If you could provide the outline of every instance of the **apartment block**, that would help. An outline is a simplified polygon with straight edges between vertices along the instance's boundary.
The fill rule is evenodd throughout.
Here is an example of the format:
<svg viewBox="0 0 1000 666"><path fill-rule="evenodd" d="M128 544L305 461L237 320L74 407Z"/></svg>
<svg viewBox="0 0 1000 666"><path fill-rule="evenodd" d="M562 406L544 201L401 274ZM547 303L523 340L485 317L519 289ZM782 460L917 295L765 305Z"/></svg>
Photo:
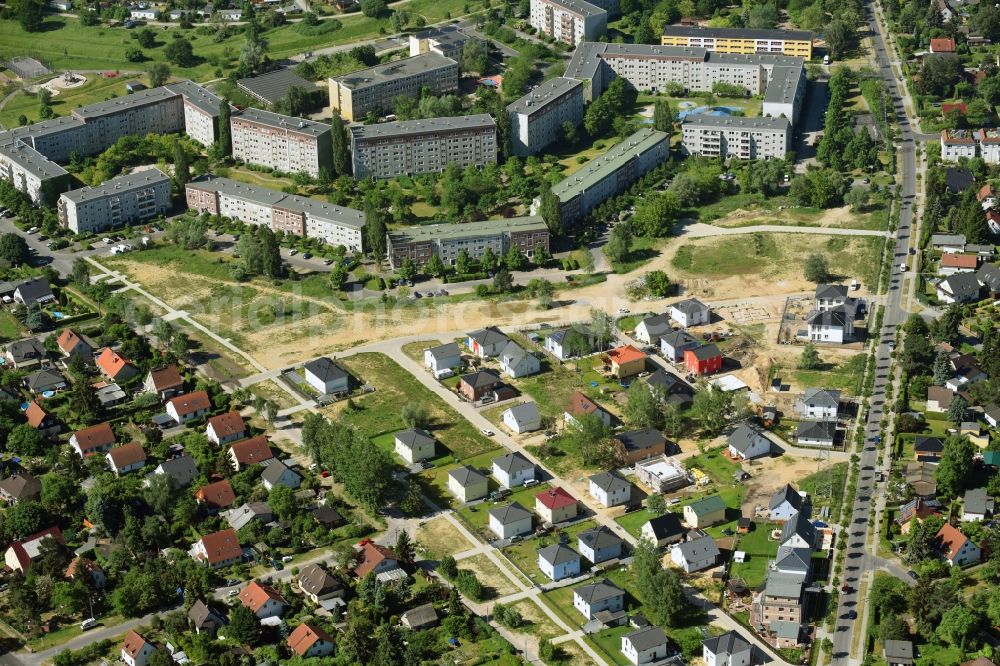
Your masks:
<svg viewBox="0 0 1000 666"><path fill-rule="evenodd" d="M58 163L67 163L74 152L86 156L101 152L108 147L90 143L88 129L83 121L73 116L64 116L12 129L6 133L10 138L19 140L28 145L51 161Z"/></svg>
<svg viewBox="0 0 1000 666"><path fill-rule="evenodd" d="M498 257L516 246L526 257L533 258L536 246L541 245L548 253L550 235L544 220L538 216L530 216L457 224L424 225L389 231L387 235L388 258L393 269L398 268L407 257L418 267L426 264L432 256L437 256L447 265L454 265L459 253L464 249L473 260L480 258L488 246Z"/></svg>
<svg viewBox="0 0 1000 666"><path fill-rule="evenodd" d="M206 147L211 146L218 138L218 125L220 108L222 99L203 87L188 80L170 84L165 88L181 96L183 102L184 130L189 137Z"/></svg>
<svg viewBox="0 0 1000 666"><path fill-rule="evenodd" d="M360 121L370 111L381 113L392 108L394 99L400 96L418 98L423 88L427 87L435 96L457 90L459 75L459 64L454 60L431 50L419 55L330 78L329 83L331 109L349 121Z"/></svg>
<svg viewBox="0 0 1000 666"><path fill-rule="evenodd" d="M233 157L248 163L268 167L284 173L303 172L318 178L321 169L329 169L332 163L331 126L305 119L298 118L252 108L248 108L239 114L231 116L231 133Z"/></svg>
<svg viewBox="0 0 1000 666"><path fill-rule="evenodd" d="M745 54L776 54L800 57L808 59L812 58L812 33L807 31L782 30L778 29L753 29L721 28L675 25L666 25L663 30L661 45L696 47L722 53Z"/></svg>
<svg viewBox="0 0 1000 666"><path fill-rule="evenodd" d="M355 126L350 127L353 171L356 178L390 178L394 176L441 172L450 164L455 164L462 168L496 163L497 157L497 142L496 123L489 114L469 115Z"/></svg>
<svg viewBox="0 0 1000 666"><path fill-rule="evenodd" d="M804 623L805 615L805 575L770 570L768 573L763 590L755 596L750 620L758 627L769 627L773 621L788 621L798 624Z"/></svg>
<svg viewBox="0 0 1000 666"><path fill-rule="evenodd" d="M87 138L91 145L100 147L86 154L99 152L110 146L122 137L131 135L162 134L184 131L184 116L182 96L164 86L141 91L76 109L72 112L74 117L82 121L87 129Z"/></svg>
<svg viewBox="0 0 1000 666"><path fill-rule="evenodd" d="M76 233L98 232L167 213L172 206L171 193L171 179L159 169L153 168L113 178L95 187L86 187L63 193L58 200L57 207L60 224Z"/></svg>
<svg viewBox="0 0 1000 666"><path fill-rule="evenodd" d="M582 123L584 112L584 86L580 81L564 77L556 77L545 82L506 108L511 126L511 147L513 155L524 156L538 153L552 143L563 139L564 133L563 125L568 121L576 127Z"/></svg>
<svg viewBox="0 0 1000 666"><path fill-rule="evenodd" d="M944 128L941 132L940 146L941 144L941 159L945 161L956 161L961 157L973 158L977 156L976 132L972 130L958 130L950 131Z"/></svg>
<svg viewBox="0 0 1000 666"><path fill-rule="evenodd" d="M787 118L793 125L797 122L806 88L806 72L800 61L798 65L784 65L772 67L763 102L762 115L778 118Z"/></svg>
<svg viewBox="0 0 1000 666"><path fill-rule="evenodd" d="M350 251L362 251L365 216L361 211L255 186L224 178L209 175L187 183L185 194L188 207L195 210L242 221L246 224L269 227L275 231L318 239L332 246L342 245Z"/></svg>
<svg viewBox="0 0 1000 666"><path fill-rule="evenodd" d="M453 25L446 25L411 34L409 38L409 55L413 57L430 52L436 53L447 58L460 60L465 44L469 41L482 41L477 38L466 33L457 26Z"/></svg>
<svg viewBox="0 0 1000 666"><path fill-rule="evenodd" d="M660 165L669 158L669 137L666 133L647 128L643 128L615 146L605 154L592 160L581 169L554 186L551 191L560 199L563 222L571 223L581 219L602 202L622 192L644 174ZM532 208L537 208L537 199Z"/></svg>
<svg viewBox="0 0 1000 666"><path fill-rule="evenodd" d="M583 41L594 41L607 31L608 12L600 7L585 0L530 0L529 24L539 31L567 44L576 45Z"/></svg>
<svg viewBox="0 0 1000 666"><path fill-rule="evenodd" d="M36 205L53 204L61 193L68 189L70 180L68 172L22 141L0 134L0 178L11 182L15 188L27 194Z"/></svg>
<svg viewBox="0 0 1000 666"><path fill-rule="evenodd" d="M706 115L688 115L682 124L682 145L688 154L713 157L734 158L743 160L776 158L783 159L791 146L792 129L788 118L759 117L755 118L740 118Z"/></svg>

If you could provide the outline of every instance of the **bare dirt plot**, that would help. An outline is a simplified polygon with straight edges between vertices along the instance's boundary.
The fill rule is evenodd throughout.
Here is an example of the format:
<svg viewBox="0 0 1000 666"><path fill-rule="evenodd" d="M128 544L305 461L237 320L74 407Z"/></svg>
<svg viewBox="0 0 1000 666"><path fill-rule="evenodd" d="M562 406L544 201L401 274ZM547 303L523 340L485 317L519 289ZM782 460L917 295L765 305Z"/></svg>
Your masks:
<svg viewBox="0 0 1000 666"><path fill-rule="evenodd" d="M525 623L517 633L528 633L539 639L549 639L566 633L555 624L539 607L535 602L529 599L523 599L511 605L520 614Z"/></svg>
<svg viewBox="0 0 1000 666"><path fill-rule="evenodd" d="M812 209L786 208L782 210L770 210L738 209L721 218L711 221L712 225L726 227L736 227L772 224L795 226L854 228L862 229L884 228L884 212L872 213L853 213L847 206L819 211Z"/></svg>
<svg viewBox="0 0 1000 666"><path fill-rule="evenodd" d="M481 554L461 560L458 564L460 569L467 569L473 571L483 586L492 589L497 597L505 596L519 591L516 587L485 554Z"/></svg>
<svg viewBox="0 0 1000 666"><path fill-rule="evenodd" d="M431 559L439 560L446 555L453 555L474 548L477 544L471 542L449 521L442 515L421 524L417 529L415 537L417 542L424 550L425 556Z"/></svg>
<svg viewBox="0 0 1000 666"><path fill-rule="evenodd" d="M559 663L566 664L572 664L575 666L596 666L594 662L575 641L566 641L557 645L558 651L563 658Z"/></svg>
<svg viewBox="0 0 1000 666"><path fill-rule="evenodd" d="M268 380L252 385L249 390L255 395L271 401L278 405L279 409L289 408L298 404L287 391L283 390L274 380Z"/></svg>
<svg viewBox="0 0 1000 666"><path fill-rule="evenodd" d="M743 464L753 477L745 482L746 490L742 507L743 517L754 517L756 507L768 507L771 496L779 489L790 482L795 488L801 479L817 471L819 464L817 460L784 455L778 457L759 459L750 463Z"/></svg>

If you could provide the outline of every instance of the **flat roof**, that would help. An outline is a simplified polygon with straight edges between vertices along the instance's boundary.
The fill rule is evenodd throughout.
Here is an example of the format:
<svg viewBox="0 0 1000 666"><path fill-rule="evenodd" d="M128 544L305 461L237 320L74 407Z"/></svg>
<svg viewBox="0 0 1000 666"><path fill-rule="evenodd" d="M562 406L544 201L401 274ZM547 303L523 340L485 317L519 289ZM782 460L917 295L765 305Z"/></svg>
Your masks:
<svg viewBox="0 0 1000 666"><path fill-rule="evenodd" d="M355 139L373 139L420 134L452 130L453 131L489 127L495 127L496 123L490 114L469 115L402 121L364 125L353 125L350 129Z"/></svg>
<svg viewBox="0 0 1000 666"><path fill-rule="evenodd" d="M801 80L802 66L788 66L782 65L772 67L771 76L767 84L764 99L764 103L790 103L794 102Z"/></svg>
<svg viewBox="0 0 1000 666"><path fill-rule="evenodd" d="M318 137L330 131L330 125L328 125L307 119L285 115L250 107L238 114L234 114L232 118L242 118L260 124Z"/></svg>
<svg viewBox="0 0 1000 666"><path fill-rule="evenodd" d="M583 0L545 0L546 3L556 5L570 12L584 17L597 16L608 13L606 10Z"/></svg>
<svg viewBox="0 0 1000 666"><path fill-rule="evenodd" d="M62 132L75 130L83 126L84 122L78 118L70 116L63 116L28 125L13 128L9 131L14 138L39 137L51 134L57 134Z"/></svg>
<svg viewBox="0 0 1000 666"><path fill-rule="evenodd" d="M507 218L456 224L447 223L415 226L389 231L388 235L394 243L402 243L428 241L438 239L457 239L496 234L505 231L513 232L543 230L548 229L543 219L539 216L525 216L523 217Z"/></svg>
<svg viewBox="0 0 1000 666"><path fill-rule="evenodd" d="M202 86L195 83L190 80L186 80L169 84L168 83L167 88L182 95L186 101L197 107L205 113L215 117L219 116L219 110L222 99Z"/></svg>
<svg viewBox="0 0 1000 666"><path fill-rule="evenodd" d="M175 92L164 86L140 91L119 97L78 108L73 110L74 115L84 120L110 114L121 112L134 107L160 102L179 95L179 92Z"/></svg>
<svg viewBox="0 0 1000 666"><path fill-rule="evenodd" d="M643 154L658 144L668 141L668 135L664 132L657 131L651 128L643 128L613 147L605 154L592 160L579 171L552 187L552 191L562 202L566 202L578 194L590 188L637 156Z"/></svg>
<svg viewBox="0 0 1000 666"><path fill-rule="evenodd" d="M423 54L359 70L329 79L347 88L354 90L358 90L377 85L400 78L435 71L444 67L459 66L456 61L432 51Z"/></svg>
<svg viewBox="0 0 1000 666"><path fill-rule="evenodd" d="M5 158L40 179L55 178L69 173L57 164L50 160L26 143L13 137L8 133L2 133L0 137L0 153Z"/></svg>
<svg viewBox="0 0 1000 666"><path fill-rule="evenodd" d="M436 41L439 44L457 47L472 39L477 39L461 30L458 26L452 25L428 29L414 34L417 39L428 39Z"/></svg>
<svg viewBox="0 0 1000 666"><path fill-rule="evenodd" d="M507 112L530 115L544 109L549 103L557 100L568 92L577 88L582 88L582 81L565 77L556 77L541 84L534 90L507 106Z"/></svg>
<svg viewBox="0 0 1000 666"><path fill-rule="evenodd" d="M152 168L116 177L106 181L95 187L85 187L63 193L61 197L77 203L90 199L94 199L146 186L157 184L169 184L171 181L169 177L157 168Z"/></svg>
<svg viewBox="0 0 1000 666"><path fill-rule="evenodd" d="M787 130L790 125L789 119L766 116L749 118L745 117L718 116L703 114L687 115L683 122L683 126L694 125L701 127L722 128L730 127L735 128L775 130Z"/></svg>
<svg viewBox="0 0 1000 666"><path fill-rule="evenodd" d="M308 92L314 92L317 88L316 84L301 77L288 68L283 68L274 71L237 81L237 85L253 97L265 103L273 105L286 97L290 89L297 86Z"/></svg>
<svg viewBox="0 0 1000 666"><path fill-rule="evenodd" d="M811 41L813 36L812 32L790 30L770 29L715 28L711 27L675 25L666 25L663 29L663 36L738 39L779 40L788 40Z"/></svg>

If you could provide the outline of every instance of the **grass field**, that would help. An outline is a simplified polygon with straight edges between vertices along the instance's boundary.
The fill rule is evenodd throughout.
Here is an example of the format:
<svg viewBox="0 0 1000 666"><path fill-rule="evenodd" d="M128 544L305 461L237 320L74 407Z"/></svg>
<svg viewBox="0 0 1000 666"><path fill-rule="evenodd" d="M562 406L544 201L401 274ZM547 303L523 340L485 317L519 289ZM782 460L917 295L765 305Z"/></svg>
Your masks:
<svg viewBox="0 0 1000 666"><path fill-rule="evenodd" d="M6 310L0 311L0 339L7 341L16 340L22 337L25 331L20 321Z"/></svg>
<svg viewBox="0 0 1000 666"><path fill-rule="evenodd" d="M743 579L748 587L755 589L764 582L768 563L776 555L779 545L778 541L769 539L770 533L777 525L761 522L756 524L751 532L740 536L735 548L748 554L745 563L732 563L730 573L731 577L738 577Z"/></svg>
<svg viewBox="0 0 1000 666"><path fill-rule="evenodd" d="M95 73L87 73L87 82L77 88L61 90L51 99L51 106L56 115L67 115L75 108L124 94L124 80L120 78L104 78ZM40 108L37 96L21 92L11 98L0 113L0 122L6 127L15 126L20 115L24 115L31 121L38 121ZM148 83L148 79L141 77L143 81ZM0 21L0 26L7 22Z"/></svg>
<svg viewBox="0 0 1000 666"><path fill-rule="evenodd" d="M798 385L807 387L814 386L820 386L830 389L839 389L850 395L858 395L860 389L866 357L860 353L839 364L827 363L822 369L812 370L795 369L791 370L792 378Z"/></svg>
<svg viewBox="0 0 1000 666"><path fill-rule="evenodd" d="M848 462L831 464L827 471L814 473L802 479L799 483L799 488L809 494L812 506L812 516L818 516L819 508L830 507L830 517L824 522L833 523L839 522L842 509L842 504L841 500L845 485L848 471Z"/></svg>
<svg viewBox="0 0 1000 666"><path fill-rule="evenodd" d="M426 495L440 506L457 506L457 502L448 489L448 475L450 471L460 466L457 462L443 466L438 466L421 472L417 477L418 481L422 486ZM505 454L505 449L494 448L462 461L462 464L472 467L481 471L488 472L492 459ZM488 477L489 490L494 490L499 486L492 477ZM483 522L477 519L474 524L469 524L473 527Z"/></svg>

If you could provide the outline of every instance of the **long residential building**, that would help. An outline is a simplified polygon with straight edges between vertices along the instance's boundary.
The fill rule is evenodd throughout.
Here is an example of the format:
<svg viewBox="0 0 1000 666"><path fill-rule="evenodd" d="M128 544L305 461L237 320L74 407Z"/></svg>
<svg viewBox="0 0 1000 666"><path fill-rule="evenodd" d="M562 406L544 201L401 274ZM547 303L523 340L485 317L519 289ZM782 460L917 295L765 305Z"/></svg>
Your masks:
<svg viewBox="0 0 1000 666"><path fill-rule="evenodd" d="M947 161L957 161L960 157L973 158L979 156L988 164L1000 164L1000 128L984 128L986 129L963 130L942 130L940 139L941 153L941 159Z"/></svg>
<svg viewBox="0 0 1000 666"><path fill-rule="evenodd" d="M584 114L584 86L580 81L564 77L556 77L545 82L518 100L508 105L507 110L511 126L511 150L514 155L525 156L538 153L550 144L563 138L565 133L564 125L567 121L575 127L582 123Z"/></svg>
<svg viewBox="0 0 1000 666"><path fill-rule="evenodd" d="M11 182L14 187L28 195L36 205L51 204L69 187L70 179L68 172L23 141L6 136L0 135L0 178Z"/></svg>
<svg viewBox="0 0 1000 666"><path fill-rule="evenodd" d="M159 169L153 168L113 178L95 187L86 187L62 193L57 204L59 219L62 226L76 233L85 233L102 231L167 213L172 206L171 193L171 179Z"/></svg>
<svg viewBox="0 0 1000 666"><path fill-rule="evenodd" d="M462 168L496 163L497 157L497 140L496 123L489 113L465 116L446 117L355 126L351 127L351 148L354 174L356 178L390 178L394 176L441 172L450 164L455 164Z"/></svg>
<svg viewBox="0 0 1000 666"><path fill-rule="evenodd" d="M273 230L306 237L322 239L325 243L335 246L342 245L351 251L362 251L365 215L360 211L251 185L229 179L208 175L190 182L186 186L186 201L190 209L239 220L247 224L268 226Z"/></svg>
<svg viewBox="0 0 1000 666"><path fill-rule="evenodd" d="M231 118L232 157L248 163L268 167L284 173L304 172L315 178L320 176L320 170L329 170L332 164L331 126L311 120L293 117L253 108L249 108Z"/></svg>
<svg viewBox="0 0 1000 666"><path fill-rule="evenodd" d="M401 96L417 99L426 86L435 96L454 91L458 88L459 68L458 62L433 51L429 51L422 54L329 78L330 103L332 110L348 121L360 121L370 111L380 113L392 109L394 98Z"/></svg>
<svg viewBox="0 0 1000 666"><path fill-rule="evenodd" d="M661 45L696 47L722 53L745 54L776 54L801 57L807 59L812 58L812 33L807 31L767 29L722 28L676 25L666 25L663 30Z"/></svg>
<svg viewBox="0 0 1000 666"><path fill-rule="evenodd" d="M447 265L454 265L460 251L465 250L472 259L479 259L488 247L496 256L501 256L515 246L526 256L532 259L539 244L548 253L550 234L544 221L539 215L457 224L420 225L387 232L387 247L390 264L396 270L407 257L418 267L426 265L432 256L437 256Z"/></svg>
<svg viewBox="0 0 1000 666"><path fill-rule="evenodd" d="M682 145L689 154L745 160L774 158L783 159L791 147L792 129L788 119L770 117L738 118L703 115L688 115L682 124Z"/></svg>
<svg viewBox="0 0 1000 666"><path fill-rule="evenodd" d="M596 4L583 0L530 0L529 24L540 32L565 43L575 45L583 41L595 41L607 31L608 12Z"/></svg>
<svg viewBox="0 0 1000 666"><path fill-rule="evenodd" d="M669 158L669 134L650 128L643 128L613 147L605 154L592 160L578 171L551 188L560 201L563 221L569 223L579 220L604 201L620 193L649 171L659 166ZM532 206L537 207L538 199Z"/></svg>

